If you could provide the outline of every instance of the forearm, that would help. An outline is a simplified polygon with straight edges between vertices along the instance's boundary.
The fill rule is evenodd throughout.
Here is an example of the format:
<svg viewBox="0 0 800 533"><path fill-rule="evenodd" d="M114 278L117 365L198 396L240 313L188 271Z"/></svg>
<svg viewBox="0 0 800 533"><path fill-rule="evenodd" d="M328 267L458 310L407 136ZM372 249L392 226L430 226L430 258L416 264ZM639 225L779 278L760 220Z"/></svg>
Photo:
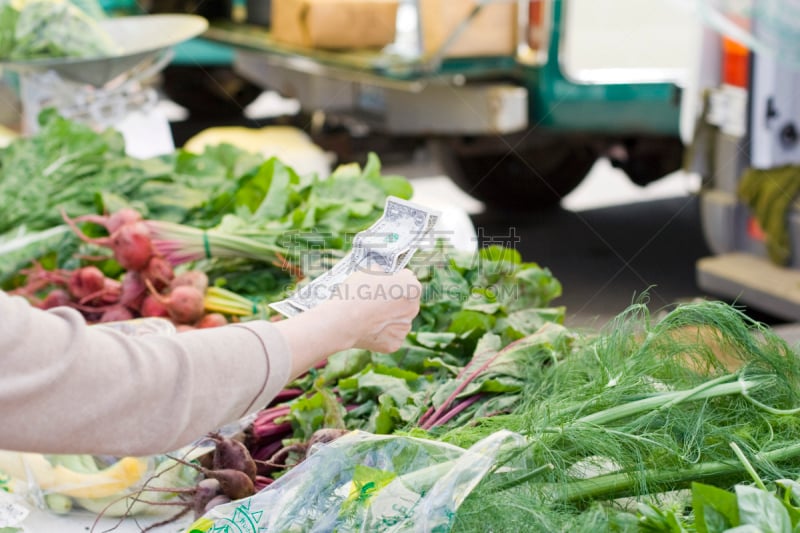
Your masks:
<svg viewBox="0 0 800 533"><path fill-rule="evenodd" d="M292 355L292 378L297 377L333 353L355 347L377 351L392 352L400 347L419 309L421 286L411 271L403 270L398 273L388 276L382 273L368 272L357 272L348 278L343 289L334 293L330 299L315 307L290 319L277 322L276 326L286 340Z"/></svg>
<svg viewBox="0 0 800 533"><path fill-rule="evenodd" d="M173 450L219 427L263 406L288 381L289 353L281 335L270 324L262 323L248 327L232 326L169 336L148 336L132 338L100 328L86 327L76 313L47 313L28 308L0 293L0 313L13 318L0 328L0 354L4 370L0 378L0 417L5 423L0 439L0 448L66 453L105 453L117 455L142 455Z"/></svg>
<svg viewBox="0 0 800 533"><path fill-rule="evenodd" d="M351 348L354 340L350 329L341 327L342 320L333 320L327 317L328 307L324 306L298 315L289 320L282 320L274 323L275 328L280 332L288 346L288 350L291 354L291 379L298 377L319 363L330 354Z"/></svg>

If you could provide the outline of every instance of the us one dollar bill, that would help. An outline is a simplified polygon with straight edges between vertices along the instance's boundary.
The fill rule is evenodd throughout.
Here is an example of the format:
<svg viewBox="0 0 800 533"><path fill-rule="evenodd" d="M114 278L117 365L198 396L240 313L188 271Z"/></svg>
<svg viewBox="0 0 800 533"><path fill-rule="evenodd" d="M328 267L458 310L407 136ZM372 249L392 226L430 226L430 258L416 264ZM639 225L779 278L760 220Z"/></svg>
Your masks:
<svg viewBox="0 0 800 533"><path fill-rule="evenodd" d="M357 234L354 239L351 251L331 268L306 285L298 289L287 299L271 304L271 308L287 317L294 316L310 309L330 298L338 286L350 275L358 270L371 270L378 269L387 273L397 272L406 266L418 249L426 247L440 216L439 212L418 204L391 196L387 199L382 217L367 229Z"/></svg>

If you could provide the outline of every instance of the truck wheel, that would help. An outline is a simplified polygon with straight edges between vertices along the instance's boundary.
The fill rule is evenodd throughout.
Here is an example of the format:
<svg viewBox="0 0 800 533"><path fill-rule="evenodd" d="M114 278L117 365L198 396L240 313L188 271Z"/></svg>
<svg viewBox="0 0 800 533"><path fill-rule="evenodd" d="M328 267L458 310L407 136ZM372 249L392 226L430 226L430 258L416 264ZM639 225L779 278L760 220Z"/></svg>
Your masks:
<svg viewBox="0 0 800 533"><path fill-rule="evenodd" d="M481 137L477 138L435 139L431 144L433 154L450 178L467 193L491 207L522 210L543 209L554 207L583 180L594 164L598 156L589 143L568 139L556 139L525 141L519 144L511 137Z"/></svg>
<svg viewBox="0 0 800 533"><path fill-rule="evenodd" d="M187 109L193 119L218 119L241 120L243 109L257 98L262 92L261 88L241 77L228 66L200 66L174 65L166 68L162 74L162 88L167 97Z"/></svg>
<svg viewBox="0 0 800 533"><path fill-rule="evenodd" d="M652 182L682 168L684 164L684 146L680 138L673 136L669 137L641 137L612 143L608 151L609 160L614 167L623 170L633 183L642 186Z"/></svg>

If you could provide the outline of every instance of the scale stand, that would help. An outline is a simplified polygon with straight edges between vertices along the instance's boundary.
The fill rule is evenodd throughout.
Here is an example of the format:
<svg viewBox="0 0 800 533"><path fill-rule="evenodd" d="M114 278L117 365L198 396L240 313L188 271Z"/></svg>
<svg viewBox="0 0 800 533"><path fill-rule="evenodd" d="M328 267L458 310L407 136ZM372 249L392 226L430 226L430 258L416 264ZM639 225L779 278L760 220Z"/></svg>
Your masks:
<svg viewBox="0 0 800 533"><path fill-rule="evenodd" d="M23 120L22 130L25 135L35 134L38 129L38 116L45 108L53 108L66 118L87 124L97 131L115 127L124 136L127 153L134 157L147 158L171 152L175 149L170 127L165 115L157 108L158 98L156 90L147 84L148 80L166 67L174 55L172 49L174 45L203 33L209 25L204 18L192 15L168 14L110 18L98 22L114 41L120 52L111 56L84 58L48 58L24 61L11 61L0 63L1 67L19 75Z"/></svg>
<svg viewBox="0 0 800 533"><path fill-rule="evenodd" d="M22 130L24 135L34 135L39 129L38 118L40 113L47 108L54 108L65 118L86 124L98 132L112 127L121 132L125 140L126 152L133 157L146 158L172 152L175 148L168 121L163 113L157 108L158 98L156 90L146 84L146 79L163 69L171 58L172 53L166 53L149 67L142 64L102 87L95 87L65 79L53 70L24 72L19 75L22 110Z"/></svg>

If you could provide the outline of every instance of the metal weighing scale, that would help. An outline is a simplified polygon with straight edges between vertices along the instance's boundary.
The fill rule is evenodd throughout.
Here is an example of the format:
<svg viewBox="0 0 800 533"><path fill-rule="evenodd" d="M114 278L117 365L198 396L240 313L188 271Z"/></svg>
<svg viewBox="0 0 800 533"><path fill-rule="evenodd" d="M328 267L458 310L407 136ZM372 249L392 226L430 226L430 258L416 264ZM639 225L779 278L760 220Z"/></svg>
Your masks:
<svg viewBox="0 0 800 533"><path fill-rule="evenodd" d="M737 197L737 186L745 168L772 169L786 165L800 165L800 11L800 0L703 0L700 13L710 26L704 30L702 57L699 66L700 88L710 92L708 121L717 128L711 159L710 186L701 193L701 221L706 240L715 255L699 260L696 267L697 283L707 293L722 296L789 321L800 321L800 211L796 200L787 220L793 256L787 266L779 266L768 259L764 238L749 208ZM723 34L749 47L749 75L745 87L731 87L720 83Z"/></svg>
<svg viewBox="0 0 800 533"><path fill-rule="evenodd" d="M112 38L120 52L112 56L87 58L59 58L1 62L0 67L18 74L23 115L23 134L36 133L38 113L46 108L55 108L67 118L86 123L97 129L113 127L119 130L125 138L127 152L134 157L149 157L174 150L170 128L165 116L156 109L158 98L155 89L146 85L146 80L161 71L171 60L173 46L199 35L207 29L208 22L200 16L180 14L165 14L121 17L101 20L99 25Z"/></svg>

